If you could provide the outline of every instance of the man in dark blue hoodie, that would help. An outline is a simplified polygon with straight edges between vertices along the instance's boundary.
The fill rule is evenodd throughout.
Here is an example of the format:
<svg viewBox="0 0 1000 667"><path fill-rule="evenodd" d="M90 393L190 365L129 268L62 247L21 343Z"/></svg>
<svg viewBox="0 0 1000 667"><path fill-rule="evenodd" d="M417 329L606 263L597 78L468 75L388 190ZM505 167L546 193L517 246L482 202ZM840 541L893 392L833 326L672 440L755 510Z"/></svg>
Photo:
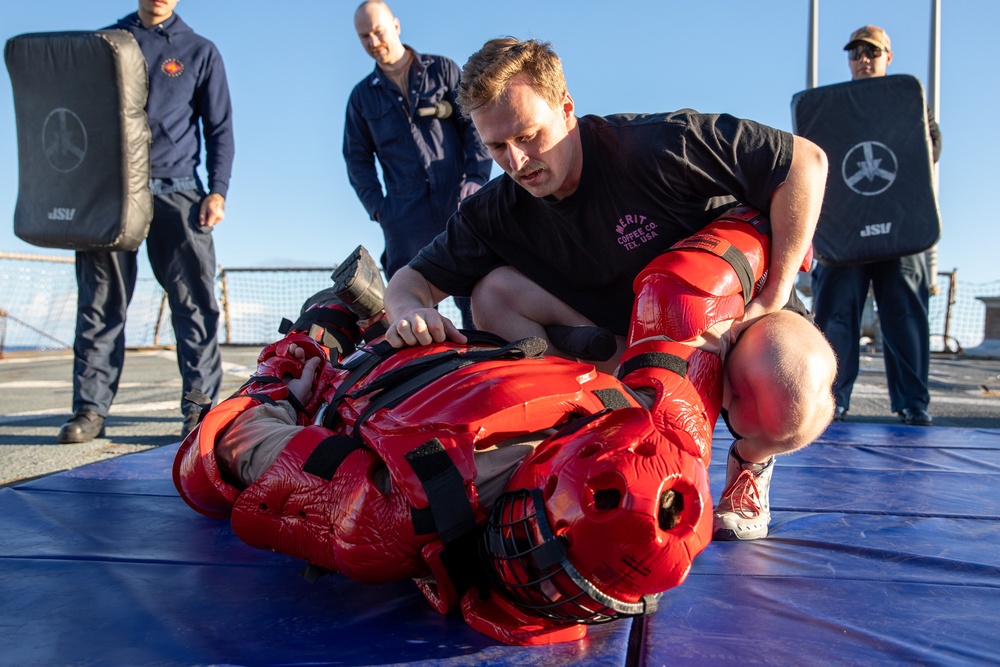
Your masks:
<svg viewBox="0 0 1000 667"><path fill-rule="evenodd" d="M211 231L225 216L225 202L234 154L231 102L223 62L214 44L193 32L173 10L179 0L138 0L138 10L108 27L126 30L134 35L148 63L149 88L146 109L152 136L150 160L154 213L147 240L147 252L154 275L167 293L182 378L181 409L185 411L183 398L189 391L200 391L215 401L222 381L221 358L217 341L219 309L214 293L215 254ZM117 390L124 359L126 309L134 291L137 271L137 252L77 252L78 311L75 343L73 417L61 427L59 443L80 443L104 434L104 421ZM205 144L208 190L207 194L196 171L201 158L201 142ZM182 436L197 423L197 410L185 412Z"/></svg>

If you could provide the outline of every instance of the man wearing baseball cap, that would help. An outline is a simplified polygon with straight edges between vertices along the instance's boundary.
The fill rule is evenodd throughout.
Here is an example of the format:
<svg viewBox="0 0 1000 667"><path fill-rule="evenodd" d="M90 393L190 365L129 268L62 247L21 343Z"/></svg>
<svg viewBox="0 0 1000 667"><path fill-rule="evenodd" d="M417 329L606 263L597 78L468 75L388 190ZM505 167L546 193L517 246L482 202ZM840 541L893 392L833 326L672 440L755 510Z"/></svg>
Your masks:
<svg viewBox="0 0 1000 667"><path fill-rule="evenodd" d="M930 400L928 384L930 350L928 313L929 285L936 280L929 270L927 252L874 262L834 266L818 263L812 274L813 308L816 322L835 350L838 360L837 376L833 387L836 404L835 421L846 420L852 391L859 369L859 335L861 316L870 285L879 311L879 320L884 343L884 360L892 408L906 425L930 426L934 421L927 409ZM891 39L881 27L866 25L854 31L844 49L849 52L849 66L854 80L885 76L887 67L892 62ZM934 162L938 161L941 150L941 133L928 107L927 118Z"/></svg>
<svg viewBox="0 0 1000 667"><path fill-rule="evenodd" d="M887 67L892 60L891 43L887 33L881 28L874 26L866 25L854 31L844 49L849 52L849 64L854 80L872 77L885 76Z"/></svg>

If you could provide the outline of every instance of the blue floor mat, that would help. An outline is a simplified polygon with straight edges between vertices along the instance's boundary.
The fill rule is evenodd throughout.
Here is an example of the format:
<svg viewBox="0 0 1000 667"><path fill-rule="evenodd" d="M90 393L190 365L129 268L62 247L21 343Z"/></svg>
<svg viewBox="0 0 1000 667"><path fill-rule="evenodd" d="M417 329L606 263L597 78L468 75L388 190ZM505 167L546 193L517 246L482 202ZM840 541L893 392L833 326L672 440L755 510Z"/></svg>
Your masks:
<svg viewBox="0 0 1000 667"><path fill-rule="evenodd" d="M124 456L0 490L0 665L636 665L995 665L1000 651L1000 465L1000 431L836 423L810 448L779 460L772 484L771 536L753 543L713 543L697 558L687 582L665 594L655 615L601 626L583 641L543 647L506 647L472 630L459 618L433 613L411 582L380 586L360 585L333 574L310 584L298 575L301 561L249 548L233 536L228 524L195 514L178 497L169 478L176 445ZM716 498L722 488L728 438L719 430L710 471Z"/></svg>

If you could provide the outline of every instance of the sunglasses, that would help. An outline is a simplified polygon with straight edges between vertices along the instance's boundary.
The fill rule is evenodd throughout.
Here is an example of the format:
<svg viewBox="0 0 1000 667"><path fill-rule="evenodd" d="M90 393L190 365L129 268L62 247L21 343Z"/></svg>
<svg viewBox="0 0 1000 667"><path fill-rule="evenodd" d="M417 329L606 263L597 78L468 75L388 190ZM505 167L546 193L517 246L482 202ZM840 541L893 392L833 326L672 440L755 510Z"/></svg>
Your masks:
<svg viewBox="0 0 1000 667"><path fill-rule="evenodd" d="M866 56L872 60L878 59L882 54L886 52L884 49L866 43L851 48L849 52L850 58L852 60L860 60L862 56Z"/></svg>

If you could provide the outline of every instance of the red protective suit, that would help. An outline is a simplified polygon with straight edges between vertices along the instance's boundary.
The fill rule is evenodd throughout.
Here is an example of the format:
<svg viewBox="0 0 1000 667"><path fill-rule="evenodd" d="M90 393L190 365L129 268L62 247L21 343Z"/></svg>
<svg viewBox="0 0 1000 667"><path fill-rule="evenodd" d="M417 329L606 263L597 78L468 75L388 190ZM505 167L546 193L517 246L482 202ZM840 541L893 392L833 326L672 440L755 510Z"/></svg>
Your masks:
<svg viewBox="0 0 1000 667"><path fill-rule="evenodd" d="M284 384L254 382L208 413L195 435L185 440L175 462L175 479L182 497L196 510L216 517L231 515L235 533L252 546L279 551L365 582L389 581L431 573L419 552L436 539L456 537L480 524L489 510L478 505L473 452L615 407L640 407L616 378L596 372L590 365L539 355L545 344L533 339L505 347L447 344L394 350L385 343L363 348L343 361L344 368L334 373L326 393L325 409L289 443L272 467L245 491L226 481L215 459L215 441L239 414L263 400L287 398ZM378 488L374 471L384 466L393 485L390 493ZM311 341L299 333L282 340L308 346ZM441 502L431 504L432 494Z"/></svg>
<svg viewBox="0 0 1000 667"><path fill-rule="evenodd" d="M262 402L292 398L280 378L298 372L302 364L284 353L293 341L313 356L327 353L313 327L297 323L286 337L260 354L258 372L235 396L215 407L182 444L174 464L174 481L182 497L195 510L216 517L231 516L235 533L250 545L291 555L366 583L413 577L434 607L443 613L459 606L470 625L509 644L545 643L583 637L588 623L651 610L660 592L684 580L693 558L711 539L711 507L706 468L721 395L721 363L716 356L682 344L721 320L736 317L763 280L769 239L748 222L767 223L758 215L737 211L664 254L636 279L637 301L620 380L597 372L591 365L542 356L537 338L508 345L447 343L395 351L382 341L337 359L341 363L318 374L313 401L298 408L302 427L263 476L244 490L215 460L215 444L238 415ZM505 595L481 595L485 581L455 564L478 559L469 538L478 536L490 510L478 501L474 453L516 437L560 428L528 456L507 487L512 491L536 487L550 531L565 551L554 562L564 581L544 605ZM342 322L345 306L322 306L324 327L336 329L337 352L358 335ZM523 571L493 563L494 584L502 593ZM653 392L653 409L644 410L625 386ZM584 601L567 612L568 596L581 590ZM683 499L667 512L665 498Z"/></svg>

